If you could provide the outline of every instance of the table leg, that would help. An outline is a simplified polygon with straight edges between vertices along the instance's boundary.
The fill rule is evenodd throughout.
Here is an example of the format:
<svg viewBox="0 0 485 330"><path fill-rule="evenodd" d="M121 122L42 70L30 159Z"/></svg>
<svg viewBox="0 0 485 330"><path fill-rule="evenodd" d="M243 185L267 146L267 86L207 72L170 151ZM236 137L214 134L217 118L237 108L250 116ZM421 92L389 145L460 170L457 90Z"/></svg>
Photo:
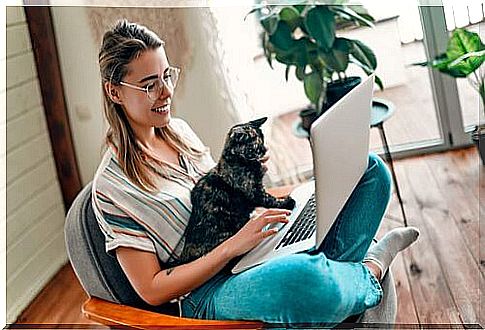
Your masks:
<svg viewBox="0 0 485 330"><path fill-rule="evenodd" d="M404 206L402 200L398 183L393 164L393 162L391 154L389 150L388 142L385 133L383 123L381 123L376 126L378 127L383 144L384 150L386 156L386 160L390 166L392 177L396 191L396 192L401 209L403 217L404 225L406 227L408 226L407 222L407 218L405 213Z"/></svg>

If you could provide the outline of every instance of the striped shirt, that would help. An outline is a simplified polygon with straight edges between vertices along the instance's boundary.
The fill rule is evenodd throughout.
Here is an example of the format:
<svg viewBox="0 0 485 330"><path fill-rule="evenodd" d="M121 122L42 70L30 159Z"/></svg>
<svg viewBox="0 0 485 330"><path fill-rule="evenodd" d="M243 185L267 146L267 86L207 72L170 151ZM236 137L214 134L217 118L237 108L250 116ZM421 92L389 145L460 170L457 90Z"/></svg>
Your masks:
<svg viewBox="0 0 485 330"><path fill-rule="evenodd" d="M155 194L144 191L131 182L122 170L113 149L109 148L104 155L93 180L92 197L93 208L99 225L106 239L106 251L114 256L114 250L118 247L128 247L155 253L162 262L167 263L177 259L183 248L183 236L191 211L190 193L197 180L215 165L208 149L200 159L196 161L189 158L184 155L180 154L180 166L166 163L161 171L167 173L166 177L154 177L158 190ZM187 123L181 119L171 118L170 125L196 146L203 149L205 147ZM158 163L152 162L155 168L160 167Z"/></svg>

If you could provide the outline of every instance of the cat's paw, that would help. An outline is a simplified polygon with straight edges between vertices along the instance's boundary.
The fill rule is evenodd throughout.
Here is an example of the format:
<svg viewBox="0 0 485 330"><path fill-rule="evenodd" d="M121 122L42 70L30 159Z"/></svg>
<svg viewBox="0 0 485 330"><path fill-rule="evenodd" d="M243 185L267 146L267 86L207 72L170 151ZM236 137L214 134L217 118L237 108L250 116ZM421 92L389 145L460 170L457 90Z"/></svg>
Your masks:
<svg viewBox="0 0 485 330"><path fill-rule="evenodd" d="M291 210L295 207L296 203L295 201L292 197L288 196L283 200L282 205L281 207L285 209Z"/></svg>

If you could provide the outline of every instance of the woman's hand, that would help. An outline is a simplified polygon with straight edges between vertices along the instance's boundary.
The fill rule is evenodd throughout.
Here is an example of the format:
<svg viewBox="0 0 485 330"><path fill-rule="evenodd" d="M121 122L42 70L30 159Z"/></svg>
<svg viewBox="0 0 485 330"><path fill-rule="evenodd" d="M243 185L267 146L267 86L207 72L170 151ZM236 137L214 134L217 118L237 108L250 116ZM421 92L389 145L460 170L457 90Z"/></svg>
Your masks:
<svg viewBox="0 0 485 330"><path fill-rule="evenodd" d="M236 234L224 242L228 253L231 259L232 258L239 256L251 250L266 238L274 235L278 232L278 228L273 228L263 231L263 228L269 224L278 223L288 223L288 217L292 212L288 210L278 209L265 209L263 212L255 214Z"/></svg>

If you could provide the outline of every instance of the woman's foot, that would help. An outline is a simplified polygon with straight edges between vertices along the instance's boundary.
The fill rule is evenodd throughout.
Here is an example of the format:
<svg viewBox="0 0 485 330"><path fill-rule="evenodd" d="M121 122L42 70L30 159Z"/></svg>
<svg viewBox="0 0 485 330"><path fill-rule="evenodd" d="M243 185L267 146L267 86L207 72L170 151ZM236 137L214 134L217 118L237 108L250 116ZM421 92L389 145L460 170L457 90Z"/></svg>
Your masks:
<svg viewBox="0 0 485 330"><path fill-rule="evenodd" d="M370 247L363 261L379 281L384 277L392 262L399 252L409 247L412 243L416 241L419 235L419 230L414 227L404 227L400 228L397 228L390 231L376 244Z"/></svg>

